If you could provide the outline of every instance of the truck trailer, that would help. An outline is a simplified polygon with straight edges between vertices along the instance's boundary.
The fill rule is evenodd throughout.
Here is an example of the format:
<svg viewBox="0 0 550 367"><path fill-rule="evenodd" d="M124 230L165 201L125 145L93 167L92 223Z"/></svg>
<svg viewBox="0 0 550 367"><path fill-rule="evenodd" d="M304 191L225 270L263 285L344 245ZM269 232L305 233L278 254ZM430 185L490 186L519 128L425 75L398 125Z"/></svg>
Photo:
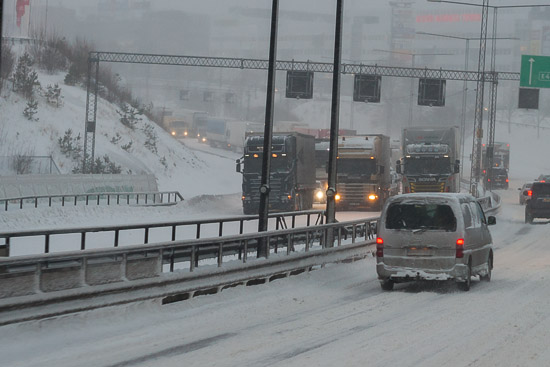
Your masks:
<svg viewBox="0 0 550 367"><path fill-rule="evenodd" d="M316 186L315 177L315 146L314 137L296 132L278 132L273 134L270 178L269 209L275 211L291 211L311 209L313 202L313 194ZM237 161L237 172L242 173L243 180L242 185L242 201L244 214L255 214L259 213L261 177L262 171L264 137L262 133L249 133L246 138L243 157Z"/></svg>
<svg viewBox="0 0 550 367"><path fill-rule="evenodd" d="M453 126L451 127L426 127L404 128L402 136L402 159L396 163L396 171L402 174L403 193L426 192L460 192L459 174L460 170L459 151L459 127Z"/></svg>
<svg viewBox="0 0 550 367"><path fill-rule="evenodd" d="M390 138L384 135L376 134L374 135L340 136L338 142L336 203L337 209L357 209L380 210L387 199L397 193L397 186L393 185L390 172L391 153Z"/></svg>

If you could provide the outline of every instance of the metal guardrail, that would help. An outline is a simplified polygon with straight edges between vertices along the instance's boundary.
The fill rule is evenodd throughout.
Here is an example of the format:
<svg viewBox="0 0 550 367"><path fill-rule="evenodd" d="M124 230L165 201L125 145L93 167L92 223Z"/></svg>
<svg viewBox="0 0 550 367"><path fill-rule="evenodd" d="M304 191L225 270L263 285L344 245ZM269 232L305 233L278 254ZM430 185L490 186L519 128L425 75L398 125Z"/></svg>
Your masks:
<svg viewBox="0 0 550 367"><path fill-rule="evenodd" d="M104 202L106 205L135 204L146 204L144 205L157 204L174 203L185 200L178 191L168 191L164 192L105 192L77 194L27 196L7 198L0 198L0 205L7 211L10 203L22 210L25 202L29 206L36 208L40 205L46 205L50 207L56 203L62 206L69 205L78 205L79 202L87 205L95 203L97 206Z"/></svg>
<svg viewBox="0 0 550 367"><path fill-rule="evenodd" d="M485 214L490 215L495 215L500 211L501 207L501 196L494 192L487 192L488 195L477 199L477 200L481 205L483 209Z"/></svg>
<svg viewBox="0 0 550 367"><path fill-rule="evenodd" d="M376 217L353 221L216 238L159 243L113 248L4 258L0 258L0 325L35 317L28 314L27 309L34 307L37 313L49 312L49 316L110 305L132 302L138 299L148 299L178 295L181 291L182 284L186 282L187 291L195 291L205 287L209 288L233 284L237 273L239 281L270 277L274 275L337 261L342 261L367 256L366 247L374 242ZM258 245L264 241L270 244L266 259L252 257ZM43 306L64 303L59 312Z"/></svg>
<svg viewBox="0 0 550 367"><path fill-rule="evenodd" d="M224 225L231 223L239 223L238 233L231 234L244 234L244 223L247 222L258 220L258 217L253 215L246 215L233 217L204 219L200 220L179 221L139 224L85 227L43 230L13 231L0 232L0 240L2 237L5 241L4 245L0 245L0 257L4 251L4 256L10 256L10 249L11 243L13 238L36 237L43 237L43 253L49 253L56 236L60 236L73 234L80 236L80 250L87 250L87 240L90 233L113 233L114 235L112 246L117 248L120 244L120 237L123 232L139 230L143 230L143 244L149 243L149 238L151 229L162 228L170 228L169 234L167 234L165 241L175 241L177 237L177 230L183 227L194 227L194 239L201 239L201 230L205 225L212 224L216 224L218 228L218 237L224 236ZM314 218L314 225L323 224L324 218L324 210L308 210L310 211L274 213L270 214L269 218L274 219L276 230L296 227L296 219L304 216L306 220L306 226L310 226Z"/></svg>

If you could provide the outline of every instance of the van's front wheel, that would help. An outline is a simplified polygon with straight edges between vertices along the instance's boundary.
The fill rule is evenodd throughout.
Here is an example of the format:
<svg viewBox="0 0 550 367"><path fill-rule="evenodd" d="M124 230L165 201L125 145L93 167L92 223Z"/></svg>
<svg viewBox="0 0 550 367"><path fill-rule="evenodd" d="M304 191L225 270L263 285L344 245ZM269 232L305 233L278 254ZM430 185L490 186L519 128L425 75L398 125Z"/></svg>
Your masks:
<svg viewBox="0 0 550 367"><path fill-rule="evenodd" d="M387 291L392 291L394 286L394 281L390 279L386 279L380 282L382 290Z"/></svg>

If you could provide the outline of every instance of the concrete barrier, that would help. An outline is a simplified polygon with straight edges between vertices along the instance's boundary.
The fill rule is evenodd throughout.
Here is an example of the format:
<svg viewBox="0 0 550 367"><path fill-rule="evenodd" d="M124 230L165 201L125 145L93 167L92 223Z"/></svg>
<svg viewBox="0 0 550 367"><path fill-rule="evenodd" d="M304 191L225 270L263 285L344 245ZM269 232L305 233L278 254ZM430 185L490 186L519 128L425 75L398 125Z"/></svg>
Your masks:
<svg viewBox="0 0 550 367"><path fill-rule="evenodd" d="M79 174L75 175L32 175L0 176L0 199L25 196L76 194L100 192L153 192L158 191L158 187L155 176L150 174L138 175L128 175L90 174L88 175Z"/></svg>

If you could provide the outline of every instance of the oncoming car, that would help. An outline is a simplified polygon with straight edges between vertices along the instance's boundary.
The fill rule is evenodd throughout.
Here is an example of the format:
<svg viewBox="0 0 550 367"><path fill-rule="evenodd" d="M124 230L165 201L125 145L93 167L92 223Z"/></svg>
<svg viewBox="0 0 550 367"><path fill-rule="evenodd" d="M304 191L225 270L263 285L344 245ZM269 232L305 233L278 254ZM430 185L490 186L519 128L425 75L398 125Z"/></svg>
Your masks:
<svg viewBox="0 0 550 367"><path fill-rule="evenodd" d="M395 283L419 280L454 280L462 290L469 291L472 276L479 276L481 280L490 281L493 264L493 248L491 235L487 226L497 223L494 216L486 218L480 205L473 196L464 194L444 193L416 193L396 196L389 199L381 214L378 226L376 243L377 273L383 290L392 290Z"/></svg>

